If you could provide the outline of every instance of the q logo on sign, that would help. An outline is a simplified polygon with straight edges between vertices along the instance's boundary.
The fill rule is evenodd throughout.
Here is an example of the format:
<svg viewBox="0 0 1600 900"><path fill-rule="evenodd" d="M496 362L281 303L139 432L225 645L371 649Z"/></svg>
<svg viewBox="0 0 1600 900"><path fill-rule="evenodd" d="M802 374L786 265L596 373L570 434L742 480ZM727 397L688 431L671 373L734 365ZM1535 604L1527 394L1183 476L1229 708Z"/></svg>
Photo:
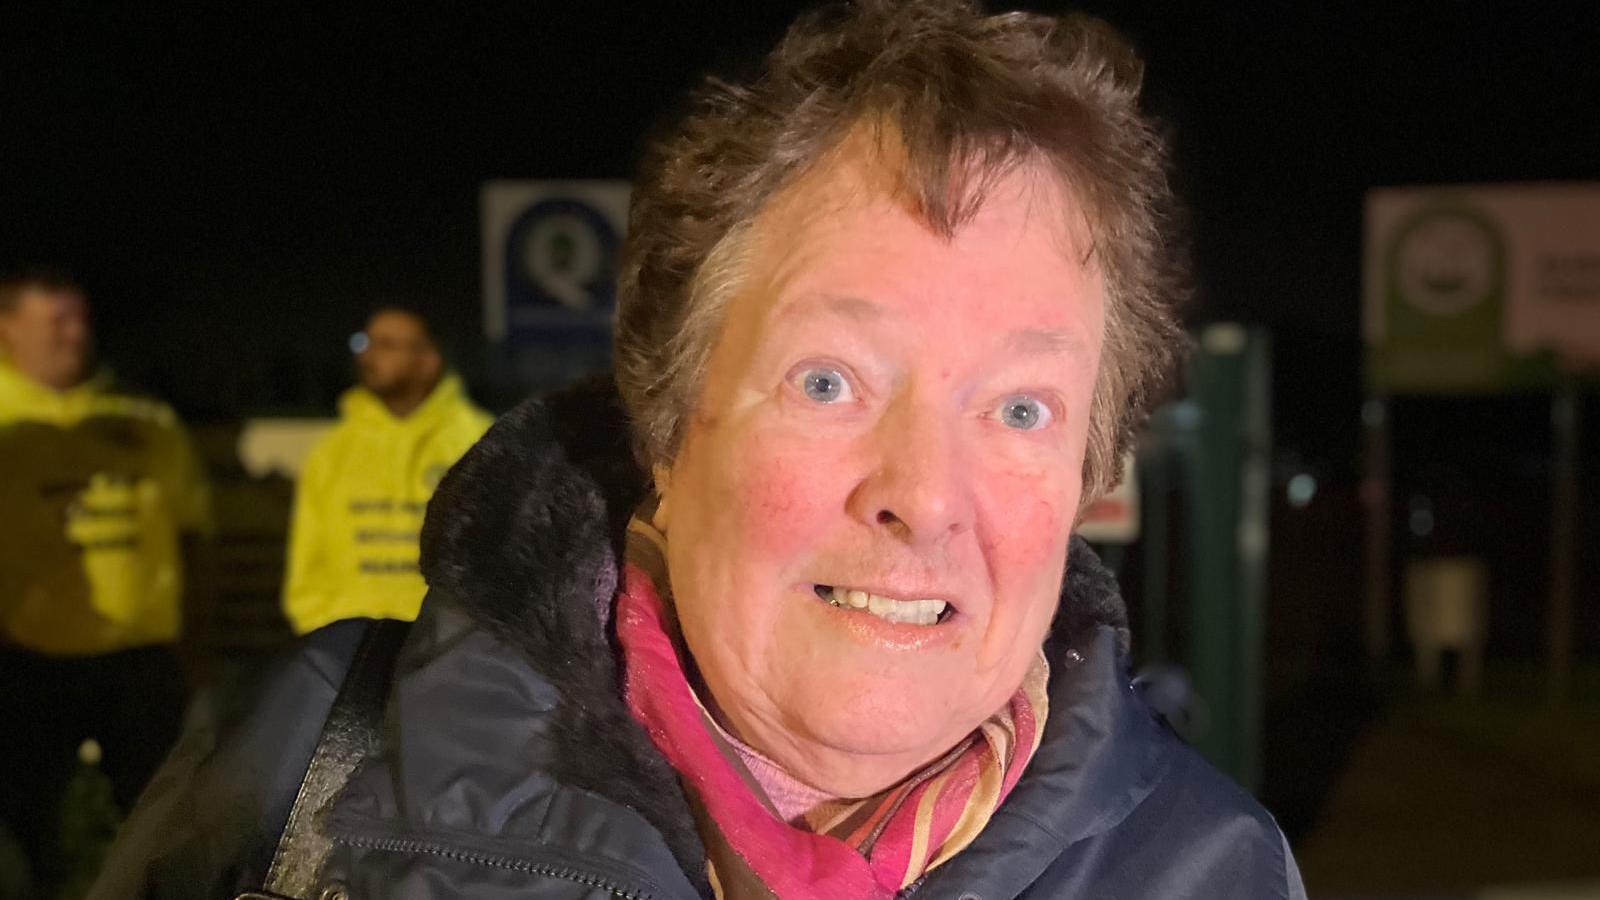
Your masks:
<svg viewBox="0 0 1600 900"><path fill-rule="evenodd" d="M578 312L607 312L614 304L614 267L620 238L608 218L587 204L572 199L549 199L534 204L516 219L506 239L506 294L508 306L555 306Z"/></svg>

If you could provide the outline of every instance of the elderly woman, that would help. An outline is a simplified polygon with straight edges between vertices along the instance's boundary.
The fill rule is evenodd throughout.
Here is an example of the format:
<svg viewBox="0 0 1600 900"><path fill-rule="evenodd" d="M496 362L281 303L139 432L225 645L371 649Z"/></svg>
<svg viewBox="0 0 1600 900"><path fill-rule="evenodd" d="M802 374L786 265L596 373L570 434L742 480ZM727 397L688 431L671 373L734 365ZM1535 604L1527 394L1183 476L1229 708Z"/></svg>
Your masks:
<svg viewBox="0 0 1600 900"><path fill-rule="evenodd" d="M981 15L954 1L873 2L802 19L751 84L708 83L683 125L654 150L637 185L621 280L615 378L528 403L503 418L445 479L428 513L422 564L432 590L393 667L372 684L374 641L349 624L323 631L265 683L244 713L193 716L190 734L133 818L100 895L219 896L266 884L271 896L747 898L1301 897L1293 860L1270 817L1163 728L1128 683L1126 618L1113 581L1072 531L1083 509L1118 479L1117 463L1181 339L1169 309L1181 286L1170 250L1162 142L1136 108L1141 65L1115 36L1092 19ZM381 729L368 741L348 707L363 692L387 702Z"/></svg>

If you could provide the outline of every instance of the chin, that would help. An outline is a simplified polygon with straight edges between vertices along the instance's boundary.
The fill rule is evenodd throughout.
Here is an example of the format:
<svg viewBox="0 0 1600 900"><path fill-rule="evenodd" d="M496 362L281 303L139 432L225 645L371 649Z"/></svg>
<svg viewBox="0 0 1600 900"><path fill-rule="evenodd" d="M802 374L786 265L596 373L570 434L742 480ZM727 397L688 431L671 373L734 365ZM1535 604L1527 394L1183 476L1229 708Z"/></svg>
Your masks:
<svg viewBox="0 0 1600 900"><path fill-rule="evenodd" d="M862 757L864 763L902 760L907 764L906 775L912 768L937 757L966 736L978 723L961 721L949 702L923 689L922 696L913 698L917 691L883 685L882 689L859 693L850 697L820 697L807 705L799 717L802 727L819 743L844 753ZM874 790L885 786L880 784L869 788Z"/></svg>

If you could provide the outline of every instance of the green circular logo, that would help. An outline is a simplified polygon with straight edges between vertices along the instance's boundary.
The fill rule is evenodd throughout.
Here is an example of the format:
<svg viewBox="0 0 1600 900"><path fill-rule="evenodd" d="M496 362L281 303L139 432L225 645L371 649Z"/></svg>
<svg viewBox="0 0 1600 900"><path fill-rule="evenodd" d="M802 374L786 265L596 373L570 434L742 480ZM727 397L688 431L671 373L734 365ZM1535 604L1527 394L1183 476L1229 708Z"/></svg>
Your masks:
<svg viewBox="0 0 1600 900"><path fill-rule="evenodd" d="M1501 294L1505 266L1502 242L1494 226L1482 216L1458 207L1426 209L1397 228L1390 252L1390 279L1396 294L1405 304L1433 316L1450 317L1466 312Z"/></svg>

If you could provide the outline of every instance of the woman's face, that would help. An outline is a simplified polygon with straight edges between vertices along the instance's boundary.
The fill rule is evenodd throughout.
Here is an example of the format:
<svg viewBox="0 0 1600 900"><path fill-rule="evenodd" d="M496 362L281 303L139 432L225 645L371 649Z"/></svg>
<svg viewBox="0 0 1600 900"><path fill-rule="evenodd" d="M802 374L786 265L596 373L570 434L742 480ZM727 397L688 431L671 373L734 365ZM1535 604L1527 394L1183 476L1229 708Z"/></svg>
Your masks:
<svg viewBox="0 0 1600 900"><path fill-rule="evenodd" d="M811 785L845 797L880 791L950 748L1007 701L1036 657L1056 608L1081 482L1090 400L1102 342L1102 281L1094 266L1082 264L1080 213L1053 181L1025 167L998 183L977 215L949 240L936 235L891 197L887 174L865 154L847 154L789 190L756 221L752 255L713 352L700 401L675 464L658 472L670 572L686 642L721 717L738 736Z"/></svg>

